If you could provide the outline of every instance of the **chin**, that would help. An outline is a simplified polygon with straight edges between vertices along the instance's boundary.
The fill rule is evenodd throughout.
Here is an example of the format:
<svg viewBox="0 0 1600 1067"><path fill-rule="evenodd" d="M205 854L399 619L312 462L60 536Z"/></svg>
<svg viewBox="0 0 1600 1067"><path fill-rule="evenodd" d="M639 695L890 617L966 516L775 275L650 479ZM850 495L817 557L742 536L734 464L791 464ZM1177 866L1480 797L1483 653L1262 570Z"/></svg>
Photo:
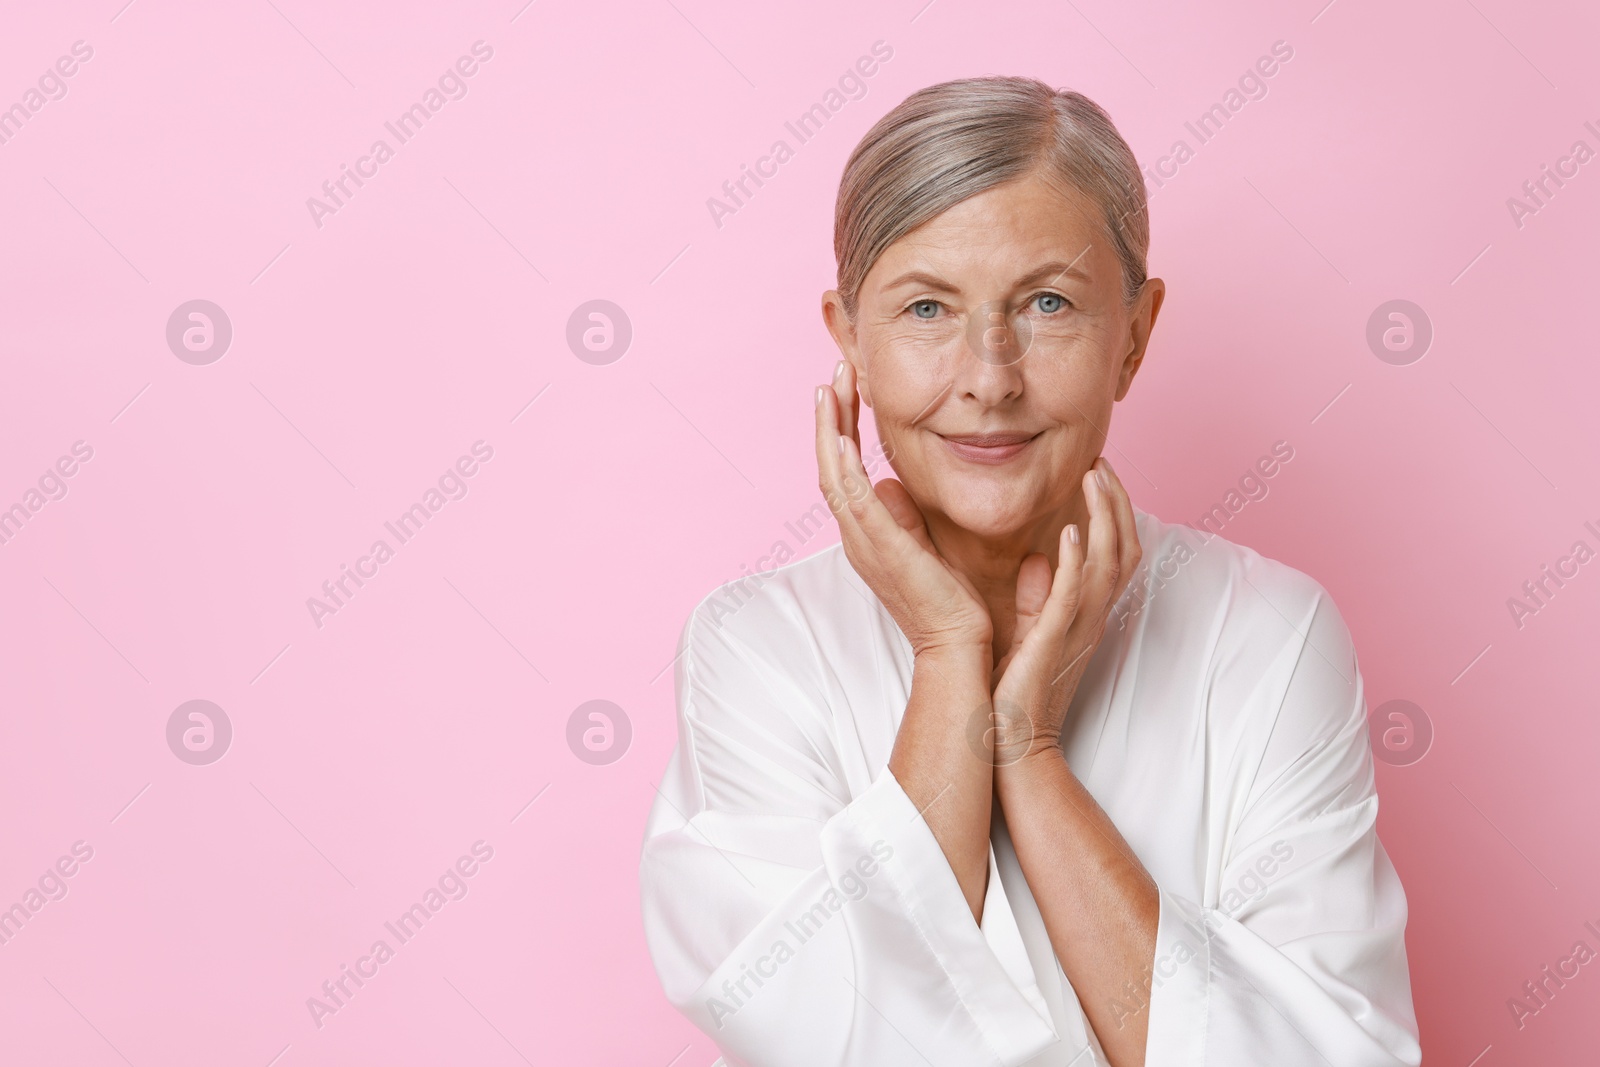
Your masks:
<svg viewBox="0 0 1600 1067"><path fill-rule="evenodd" d="M1038 514L1038 502L1030 498L1025 500L1021 495L1006 494L999 498L964 495L950 500L945 510L952 522L975 535L997 539L1009 536L1026 527Z"/></svg>

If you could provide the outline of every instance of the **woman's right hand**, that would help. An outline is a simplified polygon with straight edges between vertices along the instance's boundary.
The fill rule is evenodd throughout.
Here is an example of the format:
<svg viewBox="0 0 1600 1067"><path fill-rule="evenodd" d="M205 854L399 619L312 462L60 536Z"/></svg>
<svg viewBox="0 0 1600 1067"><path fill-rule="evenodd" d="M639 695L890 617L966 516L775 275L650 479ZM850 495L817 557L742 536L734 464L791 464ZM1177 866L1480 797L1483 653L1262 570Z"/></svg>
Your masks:
<svg viewBox="0 0 1600 1067"><path fill-rule="evenodd" d="M840 360L831 386L818 387L815 420L819 487L840 528L843 548L851 565L883 603L918 655L928 651L991 646L994 625L975 587L940 556L929 535L924 518L902 483L890 477L873 484L861 461L858 425L859 408L854 369L848 361Z"/></svg>

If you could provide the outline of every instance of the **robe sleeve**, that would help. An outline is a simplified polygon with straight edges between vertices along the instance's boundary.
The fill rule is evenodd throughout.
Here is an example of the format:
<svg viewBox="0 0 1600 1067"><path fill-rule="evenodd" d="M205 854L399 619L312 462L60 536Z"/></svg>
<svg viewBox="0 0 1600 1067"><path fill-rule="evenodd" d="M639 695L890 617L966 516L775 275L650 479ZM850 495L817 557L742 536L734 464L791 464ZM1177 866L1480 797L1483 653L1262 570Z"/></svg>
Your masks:
<svg viewBox="0 0 1600 1067"><path fill-rule="evenodd" d="M1162 887L1150 996L1146 1067L1210 1064L1291 1064L1309 1067L1413 1067L1421 1061L1403 937L1407 911L1402 885L1376 834L1377 799L1362 684L1348 629L1327 593L1306 578L1310 596L1284 598L1269 584L1273 614L1295 633L1266 670L1228 681L1223 667L1211 696L1262 711L1273 726L1267 742L1253 748L1261 761L1241 791L1211 908Z"/></svg>
<svg viewBox="0 0 1600 1067"><path fill-rule="evenodd" d="M984 926L975 923L954 874L929 827L887 767L851 797L831 735L827 673L799 621L783 624L747 605L731 626L708 620L701 606L684 627L677 667L678 742L652 807L640 867L644 927L651 957L669 1000L716 1043L730 1064L864 1067L900 1063L964 1066L1022 1064L1058 1039L1029 967L1005 962L992 946L1002 908L985 908ZM998 887L991 856L990 901Z"/></svg>

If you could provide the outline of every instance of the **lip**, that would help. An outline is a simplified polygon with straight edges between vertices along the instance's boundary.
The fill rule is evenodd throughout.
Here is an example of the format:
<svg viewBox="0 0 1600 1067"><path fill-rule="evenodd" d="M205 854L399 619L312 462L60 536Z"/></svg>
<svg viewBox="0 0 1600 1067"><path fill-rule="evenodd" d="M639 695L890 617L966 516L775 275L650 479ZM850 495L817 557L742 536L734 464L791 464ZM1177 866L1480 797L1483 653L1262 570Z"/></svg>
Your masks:
<svg viewBox="0 0 1600 1067"><path fill-rule="evenodd" d="M1025 450L1040 435L1016 432L998 433L947 435L939 435L951 452L959 458L979 464L996 465L1007 462Z"/></svg>

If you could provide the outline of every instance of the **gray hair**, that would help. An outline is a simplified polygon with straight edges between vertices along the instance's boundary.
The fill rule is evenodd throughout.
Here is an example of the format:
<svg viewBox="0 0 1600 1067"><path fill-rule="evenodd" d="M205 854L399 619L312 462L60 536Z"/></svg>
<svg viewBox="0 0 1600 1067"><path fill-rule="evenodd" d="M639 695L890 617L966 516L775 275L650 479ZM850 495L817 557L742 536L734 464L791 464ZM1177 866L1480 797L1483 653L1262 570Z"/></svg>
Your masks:
<svg viewBox="0 0 1600 1067"><path fill-rule="evenodd" d="M1102 212L1107 233L1121 264L1123 305L1131 306L1145 284L1149 226L1145 185L1134 155L1101 106L1075 91L1053 89L1035 78L985 77L945 82L914 92L875 124L852 152L841 178L836 205L834 242L842 304L853 322L857 313L860 288L875 261L897 240L963 200L1035 171L1088 197Z"/></svg>

